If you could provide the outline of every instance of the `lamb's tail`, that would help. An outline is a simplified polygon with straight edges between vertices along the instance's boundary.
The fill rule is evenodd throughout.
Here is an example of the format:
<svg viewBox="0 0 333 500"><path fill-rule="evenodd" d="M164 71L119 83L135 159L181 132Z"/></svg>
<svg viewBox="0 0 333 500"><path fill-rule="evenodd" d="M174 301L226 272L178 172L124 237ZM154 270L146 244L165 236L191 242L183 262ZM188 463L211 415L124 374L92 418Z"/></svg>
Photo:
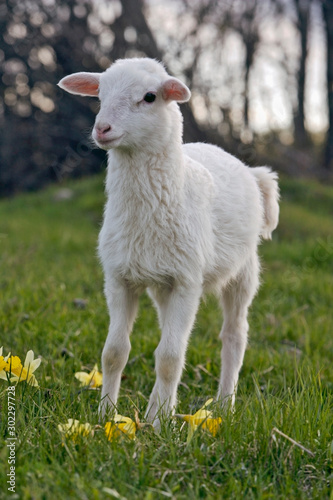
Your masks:
<svg viewBox="0 0 333 500"><path fill-rule="evenodd" d="M279 189L277 180L279 176L268 167L257 167L251 169L256 179L262 195L264 208L264 221L261 233L261 236L265 239L271 239L271 233L278 226L279 212Z"/></svg>

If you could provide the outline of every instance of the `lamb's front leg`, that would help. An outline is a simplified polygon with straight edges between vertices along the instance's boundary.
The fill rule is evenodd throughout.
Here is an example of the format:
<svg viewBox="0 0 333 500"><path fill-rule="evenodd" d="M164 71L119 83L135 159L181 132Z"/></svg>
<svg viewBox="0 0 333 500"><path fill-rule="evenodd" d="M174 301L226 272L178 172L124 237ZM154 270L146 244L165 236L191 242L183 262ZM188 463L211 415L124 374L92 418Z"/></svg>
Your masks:
<svg viewBox="0 0 333 500"><path fill-rule="evenodd" d="M102 418L108 410L114 410L117 400L120 384L122 372L127 362L131 346L129 338L136 315L138 303L138 297L134 292L123 284L112 280L106 280L105 291L110 317L110 323L108 335L103 349L102 358L102 362L103 382L101 400L99 411Z"/></svg>
<svg viewBox="0 0 333 500"><path fill-rule="evenodd" d="M156 374L156 381L148 405L146 416L150 421L154 422L154 426L158 428L159 424L158 412L168 413L174 409L176 403L177 389L181 376L185 361L185 357L187 344L195 318L199 303L201 294L201 287L193 287L192 289L183 287L177 287L171 291L159 293L153 297L158 306L162 335L161 340L155 352Z"/></svg>

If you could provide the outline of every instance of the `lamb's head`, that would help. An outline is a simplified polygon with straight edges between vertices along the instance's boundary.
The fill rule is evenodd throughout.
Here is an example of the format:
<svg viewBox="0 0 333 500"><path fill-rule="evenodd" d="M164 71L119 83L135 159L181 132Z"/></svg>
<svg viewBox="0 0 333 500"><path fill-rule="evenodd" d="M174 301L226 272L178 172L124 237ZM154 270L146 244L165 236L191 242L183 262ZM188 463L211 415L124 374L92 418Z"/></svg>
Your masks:
<svg viewBox="0 0 333 500"><path fill-rule="evenodd" d="M127 150L135 148L151 148L157 151L162 144L167 144L172 134L181 135L182 125L181 115L176 103L187 102L191 95L189 89L179 80L168 75L162 64L154 60L146 58L135 58L118 60L103 73L91 73L83 72L70 75L64 78L59 82L59 86L70 93L88 96L95 96L100 98L100 110L96 118L92 136L97 145L102 149L121 148Z"/></svg>

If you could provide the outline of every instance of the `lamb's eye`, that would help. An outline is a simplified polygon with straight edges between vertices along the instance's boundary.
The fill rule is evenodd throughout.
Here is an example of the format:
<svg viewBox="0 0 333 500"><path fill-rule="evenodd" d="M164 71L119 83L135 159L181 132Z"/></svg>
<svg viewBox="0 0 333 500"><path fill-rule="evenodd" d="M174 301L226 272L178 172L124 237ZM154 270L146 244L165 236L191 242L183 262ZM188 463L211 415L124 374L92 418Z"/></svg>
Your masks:
<svg viewBox="0 0 333 500"><path fill-rule="evenodd" d="M151 103L155 101L156 97L157 96L153 93L149 92L144 96L144 101L148 103Z"/></svg>

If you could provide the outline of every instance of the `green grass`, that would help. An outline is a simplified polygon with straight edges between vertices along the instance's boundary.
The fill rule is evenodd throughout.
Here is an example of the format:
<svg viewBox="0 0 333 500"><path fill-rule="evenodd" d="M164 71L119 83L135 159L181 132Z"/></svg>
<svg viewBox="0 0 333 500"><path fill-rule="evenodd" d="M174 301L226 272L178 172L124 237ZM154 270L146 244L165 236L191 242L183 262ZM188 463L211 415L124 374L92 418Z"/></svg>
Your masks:
<svg viewBox="0 0 333 500"><path fill-rule="evenodd" d="M128 498L149 499L245 498L250 499L333 499L333 366L332 304L333 300L333 188L306 181L282 180L281 220L272 242L265 242L260 248L263 270L261 288L252 306L250 316L250 340L241 374L234 415L226 415L216 438L203 431L197 432L190 444L186 444L187 429L178 422L165 421L159 435L148 428L138 432L136 441L108 442L101 429L97 429L93 438L83 438L77 444L69 440L63 447L57 425L73 418L96 425L99 390L81 390L73 374L83 368L90 369L99 361L108 326L108 317L103 295L103 278L96 254L96 244L103 208L103 178L99 176L68 184L75 194L71 200L56 201L57 186L36 194L24 195L0 202L0 282L1 298L0 321L0 346L23 358L29 349L42 357L42 363L36 373L40 388L32 388L21 382L16 389L16 494L7 491L8 471L7 382L0 380L1 427L0 476L0 498L50 500L63 498L84 499ZM218 338L222 317L214 298L209 297L201 306L188 350L187 364L179 391L178 413L193 413L210 397L216 393L220 366L220 344ZM124 373L119 401L119 412L133 418L136 408L142 420L154 378L153 353L159 339L156 316L147 296L143 296L139 314L132 336L131 356ZM312 452L313 456L271 430L275 427ZM75 307L75 298L86 299L86 308Z"/></svg>

